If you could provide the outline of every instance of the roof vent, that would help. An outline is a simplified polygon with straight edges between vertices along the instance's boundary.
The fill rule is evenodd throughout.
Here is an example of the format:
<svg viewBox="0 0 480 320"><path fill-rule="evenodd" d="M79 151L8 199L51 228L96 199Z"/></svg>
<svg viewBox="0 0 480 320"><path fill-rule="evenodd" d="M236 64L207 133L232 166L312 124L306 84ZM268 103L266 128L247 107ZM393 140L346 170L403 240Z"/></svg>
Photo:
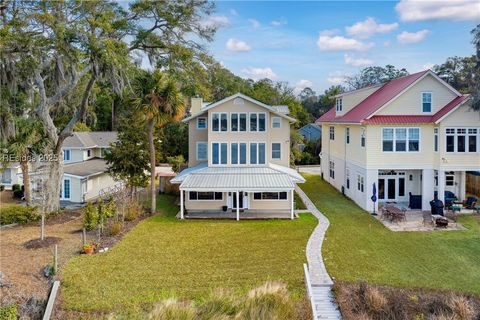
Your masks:
<svg viewBox="0 0 480 320"><path fill-rule="evenodd" d="M244 100L241 98L235 98L233 104L236 105L244 105Z"/></svg>

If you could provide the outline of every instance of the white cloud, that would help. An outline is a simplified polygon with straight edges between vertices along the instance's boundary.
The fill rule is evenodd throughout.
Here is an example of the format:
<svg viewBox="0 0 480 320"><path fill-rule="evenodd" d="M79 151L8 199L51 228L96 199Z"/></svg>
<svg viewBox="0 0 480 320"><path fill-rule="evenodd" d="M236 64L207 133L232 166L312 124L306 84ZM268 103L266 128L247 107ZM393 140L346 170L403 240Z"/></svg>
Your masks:
<svg viewBox="0 0 480 320"><path fill-rule="evenodd" d="M251 47L245 42L234 38L230 38L226 43L226 48L231 51L240 52L247 52L251 50Z"/></svg>
<svg viewBox="0 0 480 320"><path fill-rule="evenodd" d="M371 65L375 62L373 60L362 58L357 58L357 59L352 56L348 54L345 54L344 57L344 61L347 65L358 66L364 66Z"/></svg>
<svg viewBox="0 0 480 320"><path fill-rule="evenodd" d="M230 9L230 14L234 16L237 16L238 14L236 10L234 9Z"/></svg>
<svg viewBox="0 0 480 320"><path fill-rule="evenodd" d="M350 26L345 28L347 33L352 36L359 37L357 38L365 39L370 37L376 33L387 33L392 31L398 28L399 24L398 23L384 24L378 24L373 17L369 17L364 21L358 22Z"/></svg>
<svg viewBox="0 0 480 320"><path fill-rule="evenodd" d="M296 83L294 87L294 91L297 95L298 94L304 89L308 87L312 87L313 85L314 84L310 81L305 79L302 79Z"/></svg>
<svg viewBox="0 0 480 320"><path fill-rule="evenodd" d="M226 27L230 26L230 20L225 16L210 16L205 20L201 21L200 24L205 27L213 27L215 28Z"/></svg>
<svg viewBox="0 0 480 320"><path fill-rule="evenodd" d="M417 32L410 32L404 31L398 35L397 36L397 41L402 44L406 44L417 43L423 41L430 32L429 30L425 29L424 29Z"/></svg>
<svg viewBox="0 0 480 320"><path fill-rule="evenodd" d="M435 66L435 64L428 62L422 66L423 71L424 70L431 69Z"/></svg>
<svg viewBox="0 0 480 320"><path fill-rule="evenodd" d="M336 35L340 33L340 29L327 29L320 32L321 37L322 36L332 36Z"/></svg>
<svg viewBox="0 0 480 320"><path fill-rule="evenodd" d="M250 79L257 80L267 78L271 79L272 80L276 80L278 77L270 67L260 68L249 67L241 70L241 72L248 78L252 78Z"/></svg>
<svg viewBox="0 0 480 320"><path fill-rule="evenodd" d="M277 27L277 26L286 25L287 23L287 21L283 18L279 20L275 20L271 21L271 25Z"/></svg>
<svg viewBox="0 0 480 320"><path fill-rule="evenodd" d="M367 44L355 39L350 38L346 38L342 36L332 36L324 35L323 36L321 32L317 41L317 45L321 51L365 51L369 49L375 45L372 43Z"/></svg>
<svg viewBox="0 0 480 320"><path fill-rule="evenodd" d="M330 73L327 78L327 81L332 84L334 85L338 85L342 84L346 80L347 76L340 72L333 72L335 73Z"/></svg>
<svg viewBox="0 0 480 320"><path fill-rule="evenodd" d="M455 0L429 1L407 0L402 0L396 5L395 9L399 14L402 21L411 21L440 20L469 20L478 21L480 18L480 5L478 0Z"/></svg>
<svg viewBox="0 0 480 320"><path fill-rule="evenodd" d="M254 19L250 19L247 21L249 21L252 26L252 27L256 29L260 27L261 23L260 25L260 22Z"/></svg>

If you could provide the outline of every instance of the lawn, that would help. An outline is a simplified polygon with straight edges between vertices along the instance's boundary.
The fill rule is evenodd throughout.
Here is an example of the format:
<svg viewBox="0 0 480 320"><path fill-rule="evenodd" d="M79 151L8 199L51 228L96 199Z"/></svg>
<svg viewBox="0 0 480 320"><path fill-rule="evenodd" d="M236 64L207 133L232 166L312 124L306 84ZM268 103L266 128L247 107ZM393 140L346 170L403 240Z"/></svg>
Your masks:
<svg viewBox="0 0 480 320"><path fill-rule="evenodd" d="M360 208L352 201L348 199L326 182L322 181L319 176L305 175L307 182L301 186L320 211L328 217L330 224L322 250L328 272L337 279L348 281L366 280L370 283L407 287L442 288L480 294L480 216L461 216L458 221L469 230L463 231L405 232L391 232L365 211Z"/></svg>
<svg viewBox="0 0 480 320"><path fill-rule="evenodd" d="M66 309L82 311L94 310L124 312L149 308L152 303L171 296L199 301L216 288L228 288L242 294L250 289L269 280L280 280L288 284L288 288L294 297L303 297L304 289L302 264L306 261L305 253L306 243L317 222L316 218L310 214L303 214L297 220L242 221L213 220L197 221L191 220L179 221L174 216L178 211L171 196L159 196L157 200L160 214L142 221L113 248L106 253L89 256L84 255L73 258L65 267L62 276L62 298Z"/></svg>

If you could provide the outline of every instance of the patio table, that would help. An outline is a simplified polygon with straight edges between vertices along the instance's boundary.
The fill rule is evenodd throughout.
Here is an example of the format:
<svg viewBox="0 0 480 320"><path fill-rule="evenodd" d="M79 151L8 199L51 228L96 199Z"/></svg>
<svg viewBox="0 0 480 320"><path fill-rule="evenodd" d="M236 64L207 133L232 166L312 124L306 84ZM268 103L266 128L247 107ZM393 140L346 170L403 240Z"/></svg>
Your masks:
<svg viewBox="0 0 480 320"><path fill-rule="evenodd" d="M390 214L391 221L402 221L400 220L406 221L406 213L405 215L406 210L404 209L396 208L398 207L387 205L389 206L385 206L385 208Z"/></svg>

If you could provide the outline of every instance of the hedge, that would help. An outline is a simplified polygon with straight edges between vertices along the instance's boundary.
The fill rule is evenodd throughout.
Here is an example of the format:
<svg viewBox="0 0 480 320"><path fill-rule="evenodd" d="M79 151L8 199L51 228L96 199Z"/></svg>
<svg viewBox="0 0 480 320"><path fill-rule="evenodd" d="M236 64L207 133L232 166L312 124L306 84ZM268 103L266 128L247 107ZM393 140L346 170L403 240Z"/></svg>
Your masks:
<svg viewBox="0 0 480 320"><path fill-rule="evenodd" d="M17 318L17 307L15 304L12 304L8 305L0 306L0 320L16 320Z"/></svg>
<svg viewBox="0 0 480 320"><path fill-rule="evenodd" d="M33 221L39 220L40 216L36 214L36 208L32 207L28 207L19 205L8 205L0 208L0 225L3 225L15 223L24 224Z"/></svg>

